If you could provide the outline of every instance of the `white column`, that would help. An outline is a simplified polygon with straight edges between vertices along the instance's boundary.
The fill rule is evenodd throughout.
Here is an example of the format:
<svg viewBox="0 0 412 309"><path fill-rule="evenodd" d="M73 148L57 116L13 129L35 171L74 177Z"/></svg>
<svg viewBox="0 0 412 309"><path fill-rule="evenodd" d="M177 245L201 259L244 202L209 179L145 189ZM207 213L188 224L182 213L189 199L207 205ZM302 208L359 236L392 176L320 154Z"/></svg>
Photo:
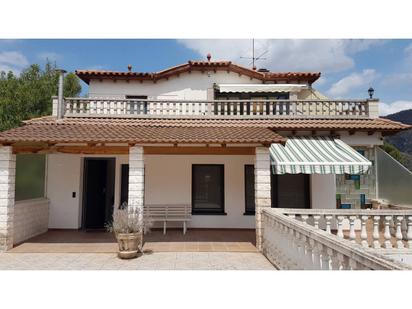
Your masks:
<svg viewBox="0 0 412 309"><path fill-rule="evenodd" d="M15 156L12 152L12 146L0 146L0 252L13 248L13 233L14 209L15 187L15 173L16 161Z"/></svg>
<svg viewBox="0 0 412 309"><path fill-rule="evenodd" d="M271 208L271 194L270 171L270 161L269 148L265 147L256 147L255 162L255 213L256 241L256 246L258 250L262 251L262 237L263 233L262 214L262 208Z"/></svg>
<svg viewBox="0 0 412 309"><path fill-rule="evenodd" d="M144 169L143 146L134 146L129 148L129 177L128 200L128 208L139 208L143 211L141 212L143 215L144 197Z"/></svg>

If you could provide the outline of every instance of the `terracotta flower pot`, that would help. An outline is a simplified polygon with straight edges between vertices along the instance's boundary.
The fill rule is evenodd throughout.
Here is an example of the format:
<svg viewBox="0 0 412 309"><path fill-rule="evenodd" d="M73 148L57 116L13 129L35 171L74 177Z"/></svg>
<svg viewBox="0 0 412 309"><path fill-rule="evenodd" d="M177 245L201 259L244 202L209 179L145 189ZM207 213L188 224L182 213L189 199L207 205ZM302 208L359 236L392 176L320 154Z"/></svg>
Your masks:
<svg viewBox="0 0 412 309"><path fill-rule="evenodd" d="M118 256L123 259L129 259L136 258L139 251L140 251L142 243L142 233L117 233L116 236L118 242L119 248Z"/></svg>

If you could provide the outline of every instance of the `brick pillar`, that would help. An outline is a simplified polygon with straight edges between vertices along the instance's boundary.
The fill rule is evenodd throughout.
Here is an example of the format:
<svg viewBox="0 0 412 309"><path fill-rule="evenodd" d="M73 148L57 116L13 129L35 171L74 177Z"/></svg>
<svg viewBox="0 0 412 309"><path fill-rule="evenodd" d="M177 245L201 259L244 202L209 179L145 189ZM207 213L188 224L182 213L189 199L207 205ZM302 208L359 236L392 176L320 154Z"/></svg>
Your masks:
<svg viewBox="0 0 412 309"><path fill-rule="evenodd" d="M129 173L128 204L129 208L141 208L143 211L144 199L144 169L143 146L134 146L129 148Z"/></svg>
<svg viewBox="0 0 412 309"><path fill-rule="evenodd" d="M256 246L259 251L262 251L262 239L263 235L262 216L262 209L266 207L271 207L271 193L270 170L270 159L269 148L265 147L256 147L255 162L255 206Z"/></svg>
<svg viewBox="0 0 412 309"><path fill-rule="evenodd" d="M15 175L16 161L15 156L12 152L12 146L0 146L0 252L13 248L13 234L14 208L15 186Z"/></svg>

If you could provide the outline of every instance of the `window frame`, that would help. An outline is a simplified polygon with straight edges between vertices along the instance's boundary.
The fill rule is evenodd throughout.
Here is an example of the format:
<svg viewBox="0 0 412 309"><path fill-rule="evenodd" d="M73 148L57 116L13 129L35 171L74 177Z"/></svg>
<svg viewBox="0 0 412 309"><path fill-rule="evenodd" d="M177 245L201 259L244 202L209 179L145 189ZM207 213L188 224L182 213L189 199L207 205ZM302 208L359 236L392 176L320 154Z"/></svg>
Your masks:
<svg viewBox="0 0 412 309"><path fill-rule="evenodd" d="M191 185L192 183L191 194L191 201L192 215L227 215L225 211L225 173L224 164L192 164L192 178ZM221 197L220 195L221 201L221 206L219 210L218 211L210 209L204 208L205 209L195 208L194 205L195 196L194 192L196 183L195 182L195 176L194 178L195 168L199 166L216 166L220 167L221 172L220 179L222 184Z"/></svg>
<svg viewBox="0 0 412 309"><path fill-rule="evenodd" d="M248 210L247 203L248 199L247 198L248 191L247 190L247 184L246 169L252 167L253 169L253 183L255 182L254 179L254 171L255 167L254 164L245 164L244 167L244 190L245 208L244 215L255 215L256 205L255 198L253 200L253 206L254 210L253 211L249 209ZM253 196L255 197L255 192L253 189Z"/></svg>

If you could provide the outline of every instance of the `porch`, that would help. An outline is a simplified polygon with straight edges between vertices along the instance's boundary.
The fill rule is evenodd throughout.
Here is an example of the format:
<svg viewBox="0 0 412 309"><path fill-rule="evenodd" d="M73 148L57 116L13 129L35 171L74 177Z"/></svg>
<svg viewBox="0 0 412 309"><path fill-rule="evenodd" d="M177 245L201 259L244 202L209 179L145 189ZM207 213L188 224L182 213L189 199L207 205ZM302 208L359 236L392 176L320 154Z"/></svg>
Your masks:
<svg viewBox="0 0 412 309"><path fill-rule="evenodd" d="M189 229L185 235L183 235L181 229L169 229L167 234L163 234L162 229L155 229L145 235L145 243L142 251L146 254L161 252L257 252L255 245L255 231L250 229ZM117 253L118 248L116 240L113 233L101 231L67 230L50 229L47 232L29 239L17 245L8 252L14 253Z"/></svg>

